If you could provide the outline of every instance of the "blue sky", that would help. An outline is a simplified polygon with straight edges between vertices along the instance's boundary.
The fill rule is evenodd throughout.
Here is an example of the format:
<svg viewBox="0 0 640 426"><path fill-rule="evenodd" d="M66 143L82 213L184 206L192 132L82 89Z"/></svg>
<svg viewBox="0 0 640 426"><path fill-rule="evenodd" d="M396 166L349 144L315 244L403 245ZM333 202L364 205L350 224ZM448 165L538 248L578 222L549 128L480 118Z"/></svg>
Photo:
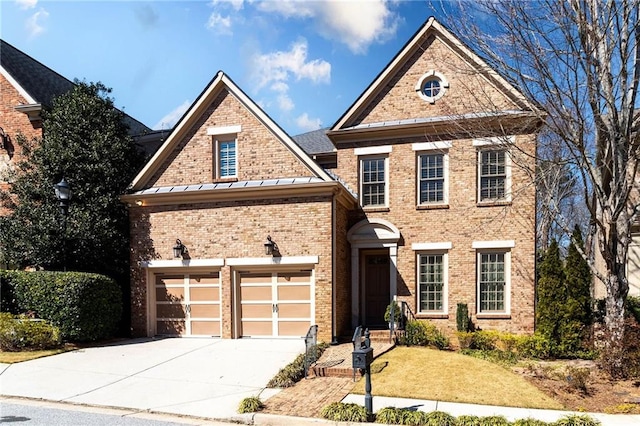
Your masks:
<svg viewBox="0 0 640 426"><path fill-rule="evenodd" d="M354 101L433 12L428 1L355 0L351 1L226 0L188 1L93 1L1 0L0 35L4 40L68 78L102 82L113 89L112 95L117 106L148 126L157 129L171 127L206 86L219 70L223 70L284 129L292 135L332 125Z"/></svg>

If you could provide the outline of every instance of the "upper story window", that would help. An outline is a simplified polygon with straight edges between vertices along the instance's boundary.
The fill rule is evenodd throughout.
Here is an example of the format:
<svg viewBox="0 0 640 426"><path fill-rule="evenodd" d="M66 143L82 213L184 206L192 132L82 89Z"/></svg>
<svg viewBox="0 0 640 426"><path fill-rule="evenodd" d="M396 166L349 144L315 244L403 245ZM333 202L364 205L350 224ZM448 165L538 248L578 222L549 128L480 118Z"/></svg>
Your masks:
<svg viewBox="0 0 640 426"><path fill-rule="evenodd" d="M416 91L422 99L430 103L434 103L443 96L449 87L449 84L444 75L434 70L431 70L422 75L416 84L415 89Z"/></svg>
<svg viewBox="0 0 640 426"><path fill-rule="evenodd" d="M381 147L357 148L354 153L359 156L360 178L360 202L363 207L388 207L388 188L389 184L388 167L388 163L389 159L388 155L391 151L391 146L385 146Z"/></svg>
<svg viewBox="0 0 640 426"><path fill-rule="evenodd" d="M241 126L212 127L207 129L207 134L213 136L213 179L230 179L237 178L238 174L237 136L241 130Z"/></svg>
<svg viewBox="0 0 640 426"><path fill-rule="evenodd" d="M448 150L451 146L451 142L429 142L413 144L412 149L415 151L423 151L418 153L417 182L417 202L419 206L440 205L448 203Z"/></svg>
<svg viewBox="0 0 640 426"><path fill-rule="evenodd" d="M474 140L473 145L479 147L478 156L478 201L481 203L502 202L511 202L511 167L507 144L510 141L499 138L492 138L485 140Z"/></svg>

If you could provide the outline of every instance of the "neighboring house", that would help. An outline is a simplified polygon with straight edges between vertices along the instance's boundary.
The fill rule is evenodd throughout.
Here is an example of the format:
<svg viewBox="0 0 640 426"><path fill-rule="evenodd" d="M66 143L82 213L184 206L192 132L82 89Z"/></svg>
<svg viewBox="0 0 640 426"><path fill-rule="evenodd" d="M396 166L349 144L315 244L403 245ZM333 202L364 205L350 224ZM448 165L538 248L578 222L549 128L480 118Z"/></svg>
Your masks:
<svg viewBox="0 0 640 426"><path fill-rule="evenodd" d="M193 104L158 151L131 184L130 192L121 198L130 205L133 335L202 335L235 338L250 336L304 336L310 325L317 324L320 340L350 337L355 326L385 327L384 311L393 298L407 303L416 317L435 321L442 329L455 330L457 303L466 303L477 327L532 333L534 325L535 273L535 201L534 174L535 132L541 123L538 110L433 18L428 20L332 128L291 138L225 74L220 71ZM265 252L273 243L277 247L271 255Z"/></svg>
<svg viewBox="0 0 640 426"><path fill-rule="evenodd" d="M74 87L74 83L54 71L3 40L0 41L0 190L8 189L5 172L21 160L21 151L16 142L16 137L20 133L29 139L42 136L42 113L43 109L50 107L54 98L69 91ZM130 134L136 138L142 149L146 151L149 155L155 151L161 142L164 132L154 132L143 124L129 116L125 114L125 121L130 129Z"/></svg>

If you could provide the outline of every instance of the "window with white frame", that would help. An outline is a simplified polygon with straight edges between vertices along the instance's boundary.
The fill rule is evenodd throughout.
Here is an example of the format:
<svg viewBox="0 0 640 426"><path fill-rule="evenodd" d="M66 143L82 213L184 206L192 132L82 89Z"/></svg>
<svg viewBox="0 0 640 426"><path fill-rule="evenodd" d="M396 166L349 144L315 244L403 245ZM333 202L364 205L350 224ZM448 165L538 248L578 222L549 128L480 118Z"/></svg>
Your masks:
<svg viewBox="0 0 640 426"><path fill-rule="evenodd" d="M382 207L387 206L387 170L388 156L377 157L365 157L360 160L360 167L361 171L360 182L361 204L364 207Z"/></svg>
<svg viewBox="0 0 640 426"><path fill-rule="evenodd" d="M508 303L510 259L510 251L492 250L490 251L478 251L478 313L508 313Z"/></svg>
<svg viewBox="0 0 640 426"><path fill-rule="evenodd" d="M479 201L483 202L490 201L508 201L509 193L508 158L507 151L503 149L489 149L479 151L479 184Z"/></svg>
<svg viewBox="0 0 640 426"><path fill-rule="evenodd" d="M233 138L224 138L216 139L216 146L217 160L216 164L217 174L216 172L218 178L232 178L237 177L237 145L235 137Z"/></svg>
<svg viewBox="0 0 640 426"><path fill-rule="evenodd" d="M412 150L418 152L417 159L417 204L423 206L448 204L448 151L452 144L450 141L440 141L438 142L432 142L416 143L412 145Z"/></svg>
<svg viewBox="0 0 640 426"><path fill-rule="evenodd" d="M236 178L238 174L237 135L241 132L241 125L233 125L235 126L213 127L207 128L207 135L213 136L213 179L219 179Z"/></svg>
<svg viewBox="0 0 640 426"><path fill-rule="evenodd" d="M418 256L418 313L444 313L446 308L446 254L442 253L420 253Z"/></svg>

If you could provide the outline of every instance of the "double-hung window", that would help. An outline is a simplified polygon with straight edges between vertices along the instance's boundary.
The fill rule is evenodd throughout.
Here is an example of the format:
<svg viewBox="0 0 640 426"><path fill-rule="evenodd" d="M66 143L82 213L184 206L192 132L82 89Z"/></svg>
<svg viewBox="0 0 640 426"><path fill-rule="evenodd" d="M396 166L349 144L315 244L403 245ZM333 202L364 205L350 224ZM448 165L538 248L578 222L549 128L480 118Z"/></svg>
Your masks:
<svg viewBox="0 0 640 426"><path fill-rule="evenodd" d="M510 310L510 265L511 253L510 248L515 246L514 241L491 241L483 242L482 241L472 243L477 250L477 284L478 306L478 314L509 314Z"/></svg>
<svg viewBox="0 0 640 426"><path fill-rule="evenodd" d="M511 161L508 152L508 145L515 138L509 137L507 138L493 138L482 140L474 140L474 146L479 147L478 154L478 201L481 203L506 202L511 202Z"/></svg>
<svg viewBox="0 0 640 426"><path fill-rule="evenodd" d="M360 202L363 207L380 208L384 208L388 207L389 194L388 186L389 188L388 164L389 158L388 154L392 151L390 146L379 147L359 148L354 151L359 158L360 176Z"/></svg>
<svg viewBox="0 0 640 426"><path fill-rule="evenodd" d="M448 150L451 146L451 142L430 142L426 143L419 143L413 144L412 150L419 151L417 158L418 162L417 169L417 202L419 206L440 205L444 205L448 204Z"/></svg>
<svg viewBox="0 0 640 426"><path fill-rule="evenodd" d="M442 243L416 243L412 244L412 249L417 252L417 313L429 315L447 315L448 267L448 252L453 245L449 242Z"/></svg>
<svg viewBox="0 0 640 426"><path fill-rule="evenodd" d="M241 130L241 126L212 127L207 129L207 134L212 136L213 166L213 179L233 179L238 177L238 146L237 137Z"/></svg>

